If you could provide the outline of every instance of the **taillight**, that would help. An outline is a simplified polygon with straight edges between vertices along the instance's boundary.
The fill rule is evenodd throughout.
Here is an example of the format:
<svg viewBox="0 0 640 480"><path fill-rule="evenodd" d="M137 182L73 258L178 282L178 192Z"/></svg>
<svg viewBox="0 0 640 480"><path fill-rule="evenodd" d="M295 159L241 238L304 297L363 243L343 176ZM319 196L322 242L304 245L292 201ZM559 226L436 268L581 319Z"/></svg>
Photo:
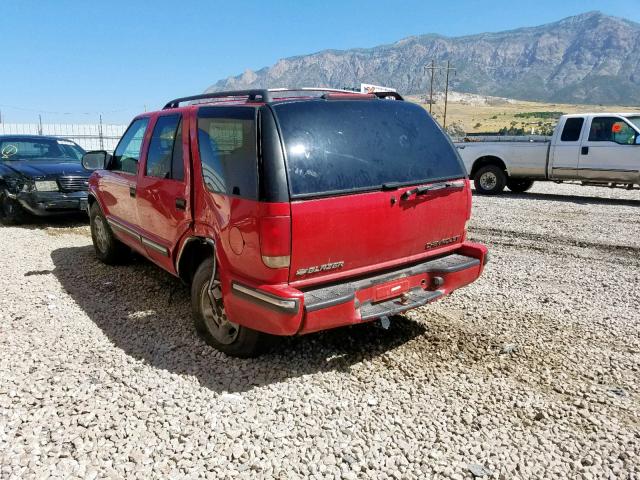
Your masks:
<svg viewBox="0 0 640 480"><path fill-rule="evenodd" d="M267 216L260 219L260 246L263 263L270 268L285 268L290 266L291 238L291 218L288 216Z"/></svg>

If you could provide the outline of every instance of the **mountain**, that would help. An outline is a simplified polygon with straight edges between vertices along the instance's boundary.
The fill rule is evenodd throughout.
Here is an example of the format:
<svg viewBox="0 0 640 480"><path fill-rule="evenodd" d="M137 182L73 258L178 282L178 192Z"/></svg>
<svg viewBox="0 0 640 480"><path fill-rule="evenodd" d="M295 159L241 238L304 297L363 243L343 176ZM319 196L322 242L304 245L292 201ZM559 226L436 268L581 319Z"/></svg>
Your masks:
<svg viewBox="0 0 640 480"><path fill-rule="evenodd" d="M640 24L595 12L590 12L545 25L496 33L488 33L459 37L448 37L432 34L409 37L392 44L365 49L332 50L282 59L272 66L255 71L247 70L243 74L215 82L207 91L247 88L290 86L317 86L332 87L357 86L362 82L396 87L403 94L425 93L428 87L428 75L424 68L433 58L440 67L449 59L456 71L451 80L451 88L457 91L528 100L568 103L640 104ZM444 82L440 77L436 83L441 86Z"/></svg>

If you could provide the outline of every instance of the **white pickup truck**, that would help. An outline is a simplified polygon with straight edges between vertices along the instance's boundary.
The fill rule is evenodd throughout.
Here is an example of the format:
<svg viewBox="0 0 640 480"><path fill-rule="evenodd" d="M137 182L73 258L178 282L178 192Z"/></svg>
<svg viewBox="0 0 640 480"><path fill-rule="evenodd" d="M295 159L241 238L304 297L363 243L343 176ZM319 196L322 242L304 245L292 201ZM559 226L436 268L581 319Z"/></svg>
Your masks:
<svg viewBox="0 0 640 480"><path fill-rule="evenodd" d="M640 183L640 113L595 113L565 115L561 117L552 137L526 137L496 138L486 137L479 141L470 136L455 144L475 185L476 191L483 194L498 194L507 186L511 191L520 193L529 190L535 180L568 181L579 181L584 184L631 188Z"/></svg>

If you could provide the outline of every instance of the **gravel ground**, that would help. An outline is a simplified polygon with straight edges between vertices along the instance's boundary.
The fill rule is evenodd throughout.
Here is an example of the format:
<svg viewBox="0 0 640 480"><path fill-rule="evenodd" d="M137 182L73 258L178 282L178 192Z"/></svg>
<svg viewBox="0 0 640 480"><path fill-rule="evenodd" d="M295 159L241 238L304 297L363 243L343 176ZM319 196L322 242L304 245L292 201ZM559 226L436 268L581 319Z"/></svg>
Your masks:
<svg viewBox="0 0 640 480"><path fill-rule="evenodd" d="M640 258L640 192L539 183L529 194L475 198L470 236L489 245L492 256L482 279L444 300L392 320L391 328L385 331L376 323L280 341L274 352L254 360L230 359L210 348L196 336L190 319L187 288L141 258L123 267L106 267L95 260L85 224L76 221L41 222L21 228L0 227L3 293L0 297L0 478L329 478L614 478L640 478L640 294L638 289Z"/></svg>

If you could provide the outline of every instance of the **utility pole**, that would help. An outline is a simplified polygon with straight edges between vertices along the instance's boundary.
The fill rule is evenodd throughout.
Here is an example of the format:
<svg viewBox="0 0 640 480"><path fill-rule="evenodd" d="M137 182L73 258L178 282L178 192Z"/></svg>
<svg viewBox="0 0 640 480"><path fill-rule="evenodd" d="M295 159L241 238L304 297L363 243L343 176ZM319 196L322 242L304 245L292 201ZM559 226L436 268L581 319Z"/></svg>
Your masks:
<svg viewBox="0 0 640 480"><path fill-rule="evenodd" d="M450 67L450 62L449 60L447 61L446 74L445 99L444 112L443 125L443 129L447 130L446 129L447 106L448 100L449 77L449 73L450 71L454 71L457 69Z"/></svg>
<svg viewBox="0 0 640 480"><path fill-rule="evenodd" d="M425 68L429 70L430 70L430 81L429 102L429 113L432 114L433 97L433 93L434 75L436 67L435 66L435 60L432 60L430 66Z"/></svg>
<svg viewBox="0 0 640 480"><path fill-rule="evenodd" d="M39 135L42 136L43 134L42 121L41 114L39 114Z"/></svg>

